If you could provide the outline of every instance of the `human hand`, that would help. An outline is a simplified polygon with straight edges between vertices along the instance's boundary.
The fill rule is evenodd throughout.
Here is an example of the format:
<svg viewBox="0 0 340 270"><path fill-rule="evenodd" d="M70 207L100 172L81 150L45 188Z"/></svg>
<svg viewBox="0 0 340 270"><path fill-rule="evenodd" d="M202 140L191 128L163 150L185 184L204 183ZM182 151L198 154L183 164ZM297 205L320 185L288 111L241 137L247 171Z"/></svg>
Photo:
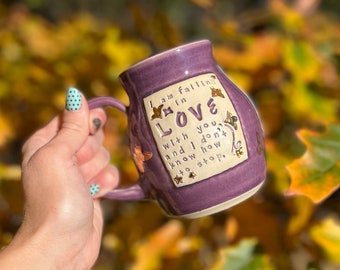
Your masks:
<svg viewBox="0 0 340 270"><path fill-rule="evenodd" d="M89 111L86 100L76 89L71 88L68 93L66 108L61 116L55 118L43 128L35 133L25 144L23 148L22 177L25 196L25 211L23 223L19 231L9 246L0 255L0 263L4 268L7 260L9 269L60 269L87 269L91 268L98 256L101 241L103 221L99 198L118 184L118 173L115 167L109 164L110 156L108 152L102 145L104 135L99 122L104 124L106 120L105 113L100 109ZM15 260L10 262L11 254L15 254ZM72 104L71 99L76 99L76 103ZM95 123L98 127L93 127L93 118Z"/></svg>

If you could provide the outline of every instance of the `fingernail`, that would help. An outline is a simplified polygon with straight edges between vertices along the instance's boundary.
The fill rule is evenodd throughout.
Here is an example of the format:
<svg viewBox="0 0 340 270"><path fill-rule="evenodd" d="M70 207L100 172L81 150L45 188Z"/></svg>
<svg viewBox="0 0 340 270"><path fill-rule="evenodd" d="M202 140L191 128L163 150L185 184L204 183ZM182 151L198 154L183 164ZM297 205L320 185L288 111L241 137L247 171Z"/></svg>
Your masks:
<svg viewBox="0 0 340 270"><path fill-rule="evenodd" d="M66 109L70 111L75 111L80 109L82 104L81 95L80 91L78 89L71 87L70 87L67 92L66 99Z"/></svg>
<svg viewBox="0 0 340 270"><path fill-rule="evenodd" d="M89 189L92 197L93 196L94 196L99 192L100 188L98 184L91 184L89 187Z"/></svg>
<svg viewBox="0 0 340 270"><path fill-rule="evenodd" d="M97 118L93 119L93 125L95 129L95 131L98 131L101 126L102 122L101 119Z"/></svg>

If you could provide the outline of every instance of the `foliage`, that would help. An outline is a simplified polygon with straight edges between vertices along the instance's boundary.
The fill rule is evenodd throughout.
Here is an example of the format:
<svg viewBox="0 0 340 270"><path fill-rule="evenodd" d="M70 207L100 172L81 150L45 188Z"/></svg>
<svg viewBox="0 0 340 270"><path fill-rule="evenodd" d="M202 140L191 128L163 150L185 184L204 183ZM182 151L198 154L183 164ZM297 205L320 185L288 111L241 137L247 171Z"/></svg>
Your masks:
<svg viewBox="0 0 340 270"><path fill-rule="evenodd" d="M288 166L291 177L290 191L293 193L301 193L310 197L310 199L316 202L320 202L337 190L340 184L339 179L340 173L339 169L340 159L340 126L334 126L330 125L327 133L322 136L319 136L309 131L300 130L299 135L300 139L305 143L308 150L305 153L301 158L296 160Z"/></svg>
<svg viewBox="0 0 340 270"><path fill-rule="evenodd" d="M79 87L88 98L101 95L116 96L128 105L128 98L116 78L119 73L135 62L148 56L156 50L163 49L208 35L213 42L215 58L228 75L250 95L259 111L266 133L266 147L268 167L266 186L252 198L222 213L194 220L176 220L166 217L156 205L150 202L126 202L104 201L106 223L101 254L95 269L141 269L335 269L339 267L339 209L340 194L337 190L339 183L339 116L340 22L315 7L318 1L295 1L291 6L280 0L268 0L262 9L245 11L231 16L222 16L225 6L218 0L192 0L184 6L200 8L200 18L190 22L194 34L183 33L166 9L147 14L140 3L127 6L136 24L136 35L129 35L118 26L85 13L74 14L71 18L52 23L30 12L21 5L10 9L0 4L0 246L7 244L21 222L23 199L20 183L20 147L28 136L64 107L64 90L73 85ZM123 185L137 180L137 173L130 156L125 135L126 118L118 112L110 111L111 116L106 126L106 144L112 154L112 161L120 168ZM203 26L209 29L209 33L198 31Z"/></svg>
<svg viewBox="0 0 340 270"><path fill-rule="evenodd" d="M216 262L215 269L225 270L232 269L238 270L247 269L258 269L269 270L273 268L267 258L262 254L256 254L256 240L252 239L244 239L235 247L229 247L221 251L221 262Z"/></svg>
<svg viewBox="0 0 340 270"><path fill-rule="evenodd" d="M339 232L340 234L340 226L338 218L328 216L318 224L314 225L310 230L311 238L321 247L327 258L337 263L340 263L340 259L339 255L340 255L338 247L340 243Z"/></svg>

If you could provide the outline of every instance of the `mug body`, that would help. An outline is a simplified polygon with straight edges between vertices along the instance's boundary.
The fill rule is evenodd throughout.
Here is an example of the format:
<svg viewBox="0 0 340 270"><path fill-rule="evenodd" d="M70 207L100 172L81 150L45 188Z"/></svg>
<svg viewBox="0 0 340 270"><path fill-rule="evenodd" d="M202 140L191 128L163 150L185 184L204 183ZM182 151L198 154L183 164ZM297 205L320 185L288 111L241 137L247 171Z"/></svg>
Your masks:
<svg viewBox="0 0 340 270"><path fill-rule="evenodd" d="M130 103L128 111L130 145L137 166L141 175L140 185L148 198L156 200L169 215L194 218L214 213L230 207L253 195L261 187L266 175L266 167L264 147L263 131L257 112L249 99L226 75L218 66L214 60L210 41L203 40L178 47L142 61L131 67L120 75L120 79L130 98Z"/></svg>

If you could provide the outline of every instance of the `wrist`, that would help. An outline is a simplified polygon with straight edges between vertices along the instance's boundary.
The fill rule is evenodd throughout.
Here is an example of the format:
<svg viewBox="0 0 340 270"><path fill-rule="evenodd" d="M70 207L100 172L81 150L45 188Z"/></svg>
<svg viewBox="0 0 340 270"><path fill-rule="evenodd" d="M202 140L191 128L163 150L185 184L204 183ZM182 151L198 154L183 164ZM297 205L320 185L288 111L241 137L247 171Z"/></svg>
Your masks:
<svg viewBox="0 0 340 270"><path fill-rule="evenodd" d="M19 269L23 270L27 269L56 269L57 263L54 258L46 254L45 250L42 249L43 245L42 241L35 234L29 235L23 235L20 231L13 239L9 245L3 249L0 253L0 261L1 269L5 270L10 269L10 270ZM49 247L46 245L46 249Z"/></svg>
<svg viewBox="0 0 340 270"><path fill-rule="evenodd" d="M69 252L65 245L58 243L60 239L56 241L56 237L49 237L49 234L45 233L41 230L37 231L38 232L30 233L18 232L9 245L0 252L0 260L1 270L27 270L33 269L37 270L54 269L63 269L67 270L71 265L72 269L78 269L73 267L77 264L72 261L77 257L71 252Z"/></svg>

